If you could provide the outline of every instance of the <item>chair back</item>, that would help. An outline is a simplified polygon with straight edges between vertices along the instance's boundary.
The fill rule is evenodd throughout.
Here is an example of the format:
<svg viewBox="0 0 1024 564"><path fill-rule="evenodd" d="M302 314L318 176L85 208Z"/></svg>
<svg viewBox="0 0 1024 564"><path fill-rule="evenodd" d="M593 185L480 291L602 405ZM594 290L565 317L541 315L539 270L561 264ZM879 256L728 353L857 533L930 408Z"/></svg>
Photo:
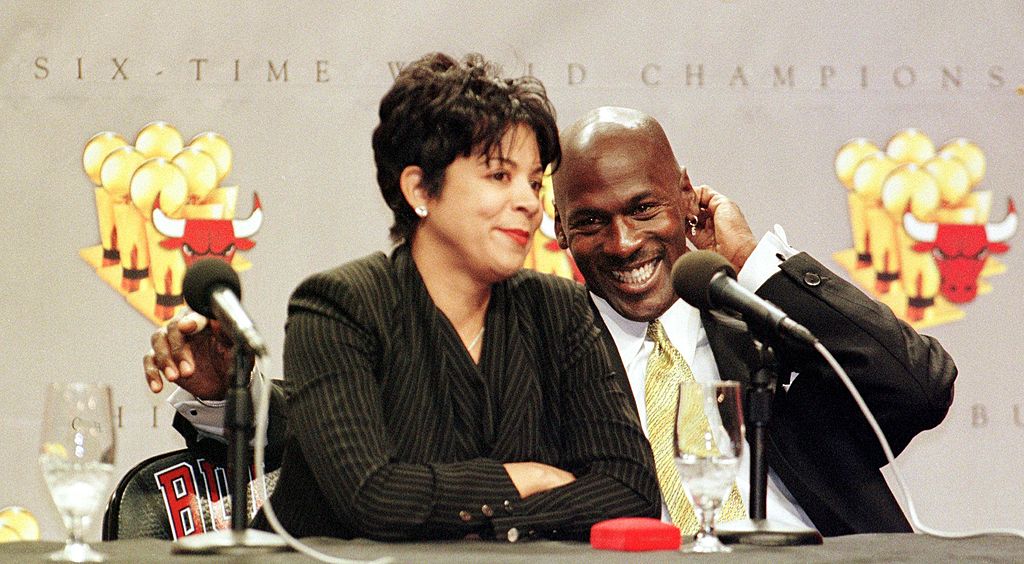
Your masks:
<svg viewBox="0 0 1024 564"><path fill-rule="evenodd" d="M182 449L154 456L136 465L123 476L110 498L103 520L102 535L103 541L141 537L171 540L215 530L227 530L231 528L231 495L226 469L222 463L186 449ZM279 473L279 468L267 474L266 488L260 487L253 478L254 473L251 468L247 500L248 519L252 518L272 491Z"/></svg>

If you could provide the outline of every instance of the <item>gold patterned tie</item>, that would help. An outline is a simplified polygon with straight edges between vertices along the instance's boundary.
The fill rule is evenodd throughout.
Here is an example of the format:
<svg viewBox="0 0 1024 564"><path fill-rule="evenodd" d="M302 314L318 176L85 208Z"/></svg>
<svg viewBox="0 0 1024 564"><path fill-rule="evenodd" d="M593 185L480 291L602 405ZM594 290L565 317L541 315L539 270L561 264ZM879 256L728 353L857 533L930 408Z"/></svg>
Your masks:
<svg viewBox="0 0 1024 564"><path fill-rule="evenodd" d="M648 325L647 337L655 344L648 360L645 378L645 402L647 410L648 432L654 455L657 477L668 510L673 522L680 530L683 535L692 535L697 532L698 522L691 503L685 493L674 458L674 450L672 446L675 411L677 403L680 383L695 381L691 369L677 349L672 345L659 321L655 320ZM746 511L738 490L734 484L726 501L720 512L719 520L724 521L746 518Z"/></svg>

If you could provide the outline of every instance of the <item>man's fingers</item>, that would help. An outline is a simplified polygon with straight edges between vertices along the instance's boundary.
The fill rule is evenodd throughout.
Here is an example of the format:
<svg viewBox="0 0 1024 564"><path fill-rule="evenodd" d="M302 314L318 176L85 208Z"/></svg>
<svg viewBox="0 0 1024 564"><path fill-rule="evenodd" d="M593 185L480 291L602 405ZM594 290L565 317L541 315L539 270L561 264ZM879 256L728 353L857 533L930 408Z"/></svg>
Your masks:
<svg viewBox="0 0 1024 564"><path fill-rule="evenodd" d="M160 371L156 366L154 359L155 354L152 349L144 357L144 371L149 387L153 393L159 393L163 387L163 381Z"/></svg>
<svg viewBox="0 0 1024 564"><path fill-rule="evenodd" d="M151 335L151 351L145 357L148 361L147 368L151 363L157 371L162 372L164 377L171 381L177 380L178 375L176 361L173 356L170 342L168 336L168 331L166 327L162 327ZM150 375L147 371L147 379Z"/></svg>
<svg viewBox="0 0 1024 564"><path fill-rule="evenodd" d="M208 325L208 319L200 314L190 310L185 310L183 314L177 321L177 328L184 334L193 334L202 331Z"/></svg>
<svg viewBox="0 0 1024 564"><path fill-rule="evenodd" d="M194 359L188 339L194 332L185 333L180 325L182 320L173 321L167 325L166 337L168 353L169 357L164 364L172 364L182 376L190 376L194 368ZM195 322L189 319L188 324Z"/></svg>

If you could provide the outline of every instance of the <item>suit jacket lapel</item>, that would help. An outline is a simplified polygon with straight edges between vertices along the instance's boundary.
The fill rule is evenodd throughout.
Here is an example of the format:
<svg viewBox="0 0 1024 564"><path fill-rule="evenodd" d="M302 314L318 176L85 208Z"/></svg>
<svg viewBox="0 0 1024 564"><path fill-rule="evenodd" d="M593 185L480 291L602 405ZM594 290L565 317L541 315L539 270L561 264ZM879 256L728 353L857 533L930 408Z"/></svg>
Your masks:
<svg viewBox="0 0 1024 564"><path fill-rule="evenodd" d="M609 358L611 367L615 372L617 382L623 391L625 391L632 401L628 402L635 416L639 417L639 413L635 404L634 395L632 394L631 387L625 367L619 354L617 346L607 327L606 323L588 291L588 299L594 318L595 326L599 329L601 337Z"/></svg>
<svg viewBox="0 0 1024 564"><path fill-rule="evenodd" d="M528 353L527 335L533 335L528 320L521 320L509 281L494 285L487 315L484 348L481 357L480 368L491 387L491 396L488 403L485 435L493 455L509 459L526 459L537 454L529 449L541 442L534 435L539 432L538 420L543 400L540 395L537 380L539 376L535 356Z"/></svg>
<svg viewBox="0 0 1024 564"><path fill-rule="evenodd" d="M419 340L418 346L434 352L429 363L419 369L432 372L426 376L438 387L440 393L433 395L436 400L445 403L438 408L447 421L448 429L456 429L455 433L441 433L457 443L456 451L462 455L478 455L486 451L482 449L481 429L490 427L490 407L484 399L486 395L484 383L458 335L447 318L437 308L429 295L407 247L403 246L394 251L396 268L399 272L398 280L403 281L403 292L414 315L412 337Z"/></svg>
<svg viewBox="0 0 1024 564"><path fill-rule="evenodd" d="M722 380L732 380L747 384L749 381L751 370L757 366L759 361L759 356L754 344L747 331L746 325L742 321L705 310L701 314L702 323L708 338Z"/></svg>

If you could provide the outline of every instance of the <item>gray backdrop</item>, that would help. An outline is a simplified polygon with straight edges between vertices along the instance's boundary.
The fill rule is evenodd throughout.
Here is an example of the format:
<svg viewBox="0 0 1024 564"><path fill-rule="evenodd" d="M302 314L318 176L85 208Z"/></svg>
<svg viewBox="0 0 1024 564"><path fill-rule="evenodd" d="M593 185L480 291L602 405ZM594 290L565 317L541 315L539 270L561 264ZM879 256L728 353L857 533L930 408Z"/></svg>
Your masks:
<svg viewBox="0 0 1024 564"><path fill-rule="evenodd" d="M247 214L252 191L260 192L266 216L254 249L242 254L254 265L241 276L248 308L280 354L288 293L305 275L386 247L389 216L376 189L369 141L379 99L389 86L395 65L433 49L458 54L476 50L502 63L511 75L531 72L546 83L563 127L597 104L636 106L659 117L696 183L708 183L740 202L756 233L778 222L787 227L791 242L844 272L830 257L852 245L845 193L833 170L833 158L846 139L862 136L881 144L902 128L918 127L937 143L962 135L982 147L989 169L979 188L994 192L993 218L1002 219L1007 195L1021 199L1024 92L1024 9L1020 2L837 3L711 1L661 2L305 2L18 2L0 1L0 222L5 266L0 274L0 375L6 392L0 395L0 449L6 460L0 475L0 506L24 505L37 514L49 539L63 535L36 465L44 383L55 379L111 382L120 411L118 470L181 443L170 426L171 410L144 387L140 359L154 325L99 278L77 253L99 243L92 186L81 167L82 148L92 134L111 129L130 139L148 122L166 119L187 138L210 129L224 135L234 152L233 170L224 183L240 186L239 216ZM1018 496L1024 472L1024 399L1018 362L1024 336L1020 328L1019 296L1024 294L1024 257L1015 238L1000 259L1007 272L989 279L993 291L964 306L964 319L926 329L941 339L961 367L954 406L942 426L917 438L899 460L925 523L951 529L1023 525L1024 505Z"/></svg>

